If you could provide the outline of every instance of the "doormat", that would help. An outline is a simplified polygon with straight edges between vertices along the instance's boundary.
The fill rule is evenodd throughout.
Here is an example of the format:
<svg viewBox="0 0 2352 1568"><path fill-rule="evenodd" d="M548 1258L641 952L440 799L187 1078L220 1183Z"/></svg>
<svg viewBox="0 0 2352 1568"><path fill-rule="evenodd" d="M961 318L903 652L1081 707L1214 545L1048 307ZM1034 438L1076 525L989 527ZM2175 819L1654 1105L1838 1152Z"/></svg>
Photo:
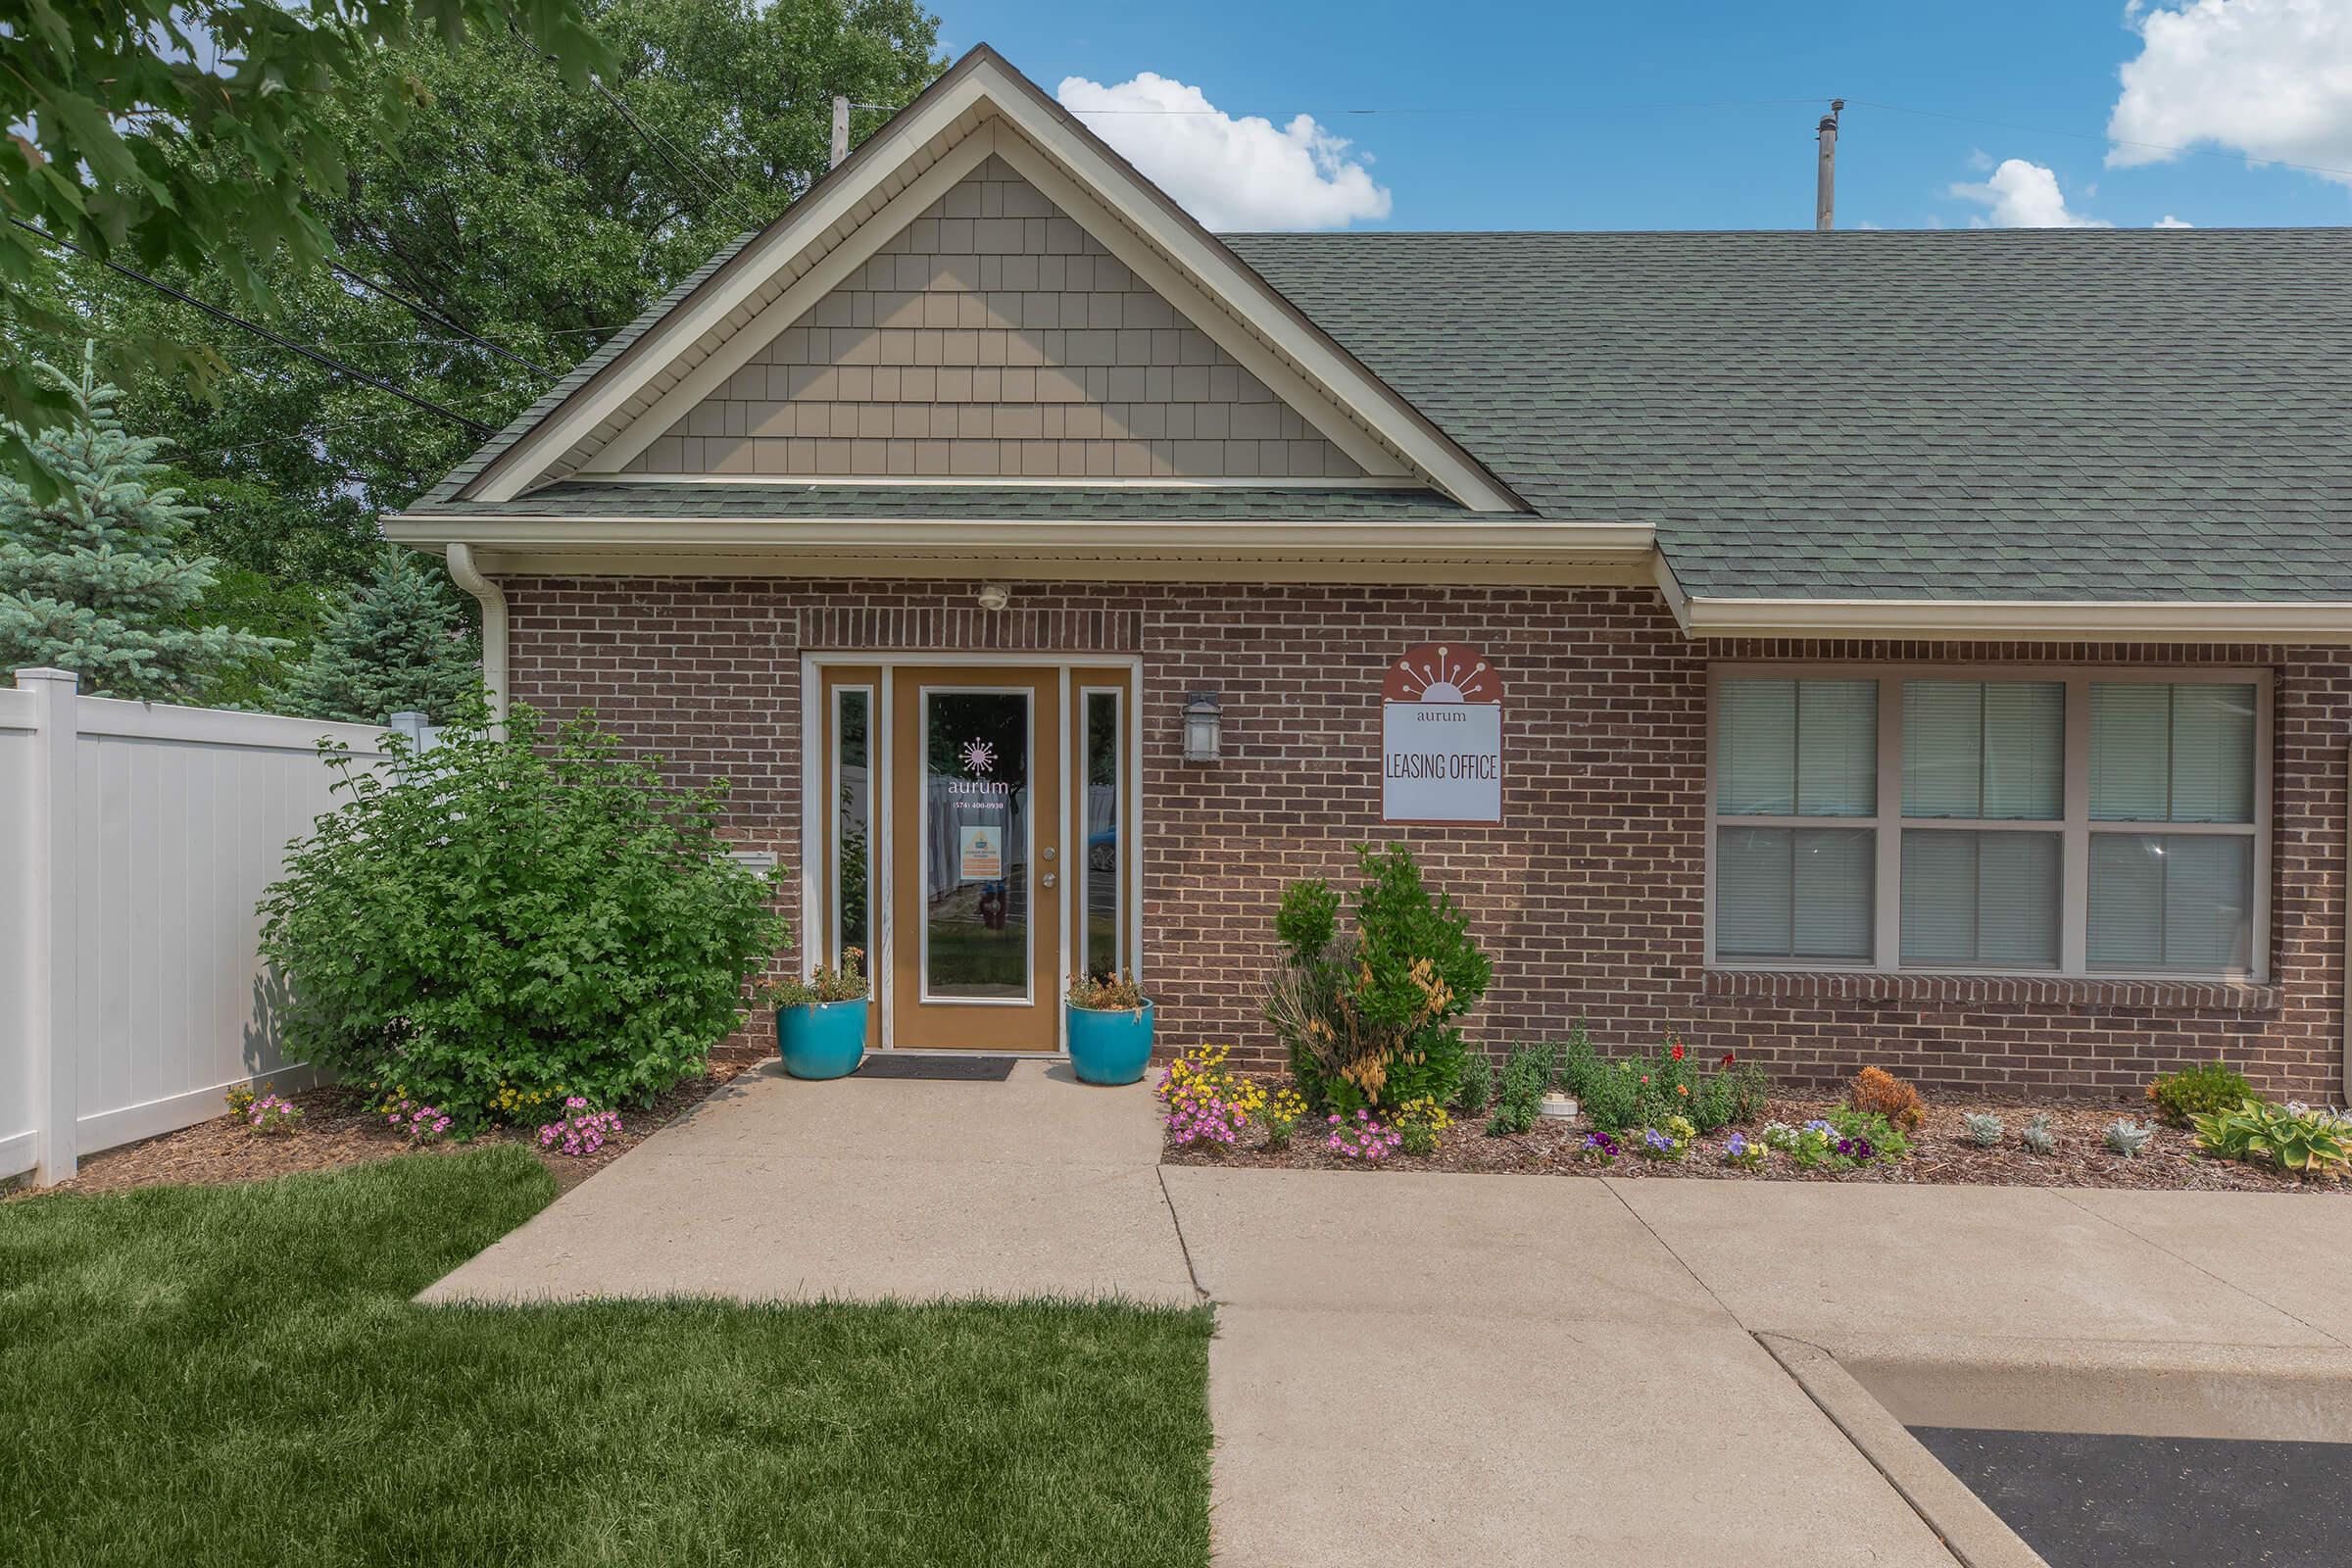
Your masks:
<svg viewBox="0 0 2352 1568"><path fill-rule="evenodd" d="M1007 1079L1016 1059L1010 1056L955 1056L884 1054L868 1054L856 1075L881 1079L978 1081L1003 1081Z"/></svg>

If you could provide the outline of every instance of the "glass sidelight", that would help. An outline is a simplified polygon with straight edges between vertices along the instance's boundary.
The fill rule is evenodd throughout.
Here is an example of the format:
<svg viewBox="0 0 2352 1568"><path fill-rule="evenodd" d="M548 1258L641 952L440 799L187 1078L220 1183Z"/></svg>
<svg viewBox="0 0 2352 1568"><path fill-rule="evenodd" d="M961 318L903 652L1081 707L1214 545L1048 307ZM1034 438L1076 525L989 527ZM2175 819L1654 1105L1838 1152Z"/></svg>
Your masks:
<svg viewBox="0 0 2352 1568"><path fill-rule="evenodd" d="M922 692L923 789L921 860L923 1000L1025 1003L1030 998L1034 929L1031 881L1033 691L1027 690L926 690Z"/></svg>
<svg viewBox="0 0 2352 1568"><path fill-rule="evenodd" d="M1124 826L1121 809L1123 746L1120 690L1092 688L1082 691L1084 849L1080 970L1092 978L1113 975L1125 966L1122 956L1124 857Z"/></svg>
<svg viewBox="0 0 2352 1568"><path fill-rule="evenodd" d="M835 911L832 961L838 966L847 949L868 954L868 972L871 968L872 766L872 688L845 686L834 688L835 812L833 872Z"/></svg>

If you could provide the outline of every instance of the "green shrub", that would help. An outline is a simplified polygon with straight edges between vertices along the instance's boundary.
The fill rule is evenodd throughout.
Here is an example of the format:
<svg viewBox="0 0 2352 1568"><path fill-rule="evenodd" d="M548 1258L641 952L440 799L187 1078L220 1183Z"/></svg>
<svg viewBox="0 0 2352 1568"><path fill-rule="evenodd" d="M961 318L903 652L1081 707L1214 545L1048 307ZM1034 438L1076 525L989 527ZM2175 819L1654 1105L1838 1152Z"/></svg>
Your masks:
<svg viewBox="0 0 2352 1568"><path fill-rule="evenodd" d="M1336 938L1340 895L1322 879L1306 879L1291 884L1283 893L1275 918L1275 935L1293 963L1303 963L1323 954Z"/></svg>
<svg viewBox="0 0 2352 1568"><path fill-rule="evenodd" d="M1525 1133L1531 1129L1541 1114L1541 1102L1551 1086L1555 1054L1551 1048L1534 1044L1523 1044L1512 1049L1502 1069L1495 1097L1495 1109L1486 1129L1491 1137Z"/></svg>
<svg viewBox="0 0 2352 1568"><path fill-rule="evenodd" d="M696 1074L742 1015L744 984L769 961L785 931L767 906L777 881L730 861L716 830L723 786L694 790L664 784L657 763L623 757L612 738L585 719L551 727L518 704L498 734L478 705L448 726L430 754L416 756L396 736L392 760L370 771L338 746L323 747L342 803L291 851L284 875L265 896L262 950L290 988L281 1019L286 1049L377 1095L434 1104L466 1131L491 1120L532 1120L578 1095L600 1109L646 1098Z"/></svg>
<svg viewBox="0 0 2352 1568"><path fill-rule="evenodd" d="M2188 1126L2196 1115L2231 1110L2256 1097L2248 1079L2219 1059L2202 1065L2160 1075L2147 1085L2145 1093L2164 1120L2176 1126Z"/></svg>
<svg viewBox="0 0 2352 1568"><path fill-rule="evenodd" d="M1603 1059L1593 1051L1580 1024L1561 1053L1560 1081L1578 1100L1594 1128L1610 1133L1661 1126L1669 1116L1687 1116L1702 1134L1752 1121L1762 1114L1770 1085L1768 1077L1757 1064L1738 1062L1727 1053L1711 1070L1671 1032L1655 1056Z"/></svg>
<svg viewBox="0 0 2352 1568"><path fill-rule="evenodd" d="M1492 1058L1483 1053L1474 1051L1466 1055L1457 1083L1455 1101L1455 1106L1467 1116L1475 1116L1483 1112L1494 1097L1495 1074Z"/></svg>
<svg viewBox="0 0 2352 1568"><path fill-rule="evenodd" d="M1398 846L1377 851L1366 845L1357 856L1364 882L1352 893L1349 927L1342 930L1336 917L1339 896L1319 880L1298 883L1286 890L1275 919L1285 957L1265 990L1264 1012L1288 1050L1295 1078L1317 1114L1392 1106L1425 1096L1443 1105L1454 1099L1466 1053L1456 1020L1476 1005L1491 978L1491 962L1468 934L1468 919L1445 893L1431 894L1411 854Z"/></svg>

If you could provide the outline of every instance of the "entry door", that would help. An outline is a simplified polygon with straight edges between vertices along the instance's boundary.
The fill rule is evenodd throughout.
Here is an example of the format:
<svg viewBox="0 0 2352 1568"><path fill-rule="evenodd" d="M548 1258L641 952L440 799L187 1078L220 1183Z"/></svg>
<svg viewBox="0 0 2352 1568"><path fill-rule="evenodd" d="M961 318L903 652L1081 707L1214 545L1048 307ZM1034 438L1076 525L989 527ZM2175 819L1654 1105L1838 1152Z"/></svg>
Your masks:
<svg viewBox="0 0 2352 1568"><path fill-rule="evenodd" d="M933 1050L1053 1052L1059 1046L1064 775L1060 671L1053 668L901 665L892 670L892 1036L895 1047Z"/></svg>

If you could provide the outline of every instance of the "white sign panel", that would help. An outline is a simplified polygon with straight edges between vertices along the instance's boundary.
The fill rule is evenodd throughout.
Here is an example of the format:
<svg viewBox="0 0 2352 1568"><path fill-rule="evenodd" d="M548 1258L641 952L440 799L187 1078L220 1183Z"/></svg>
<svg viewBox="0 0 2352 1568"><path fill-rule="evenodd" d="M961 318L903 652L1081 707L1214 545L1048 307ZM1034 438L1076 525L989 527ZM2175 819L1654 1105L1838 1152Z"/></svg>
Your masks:
<svg viewBox="0 0 2352 1568"><path fill-rule="evenodd" d="M1475 651L1452 645L1416 646L1390 666L1383 687L1383 819L1388 822L1498 824L1502 817L1502 703L1499 677Z"/></svg>

